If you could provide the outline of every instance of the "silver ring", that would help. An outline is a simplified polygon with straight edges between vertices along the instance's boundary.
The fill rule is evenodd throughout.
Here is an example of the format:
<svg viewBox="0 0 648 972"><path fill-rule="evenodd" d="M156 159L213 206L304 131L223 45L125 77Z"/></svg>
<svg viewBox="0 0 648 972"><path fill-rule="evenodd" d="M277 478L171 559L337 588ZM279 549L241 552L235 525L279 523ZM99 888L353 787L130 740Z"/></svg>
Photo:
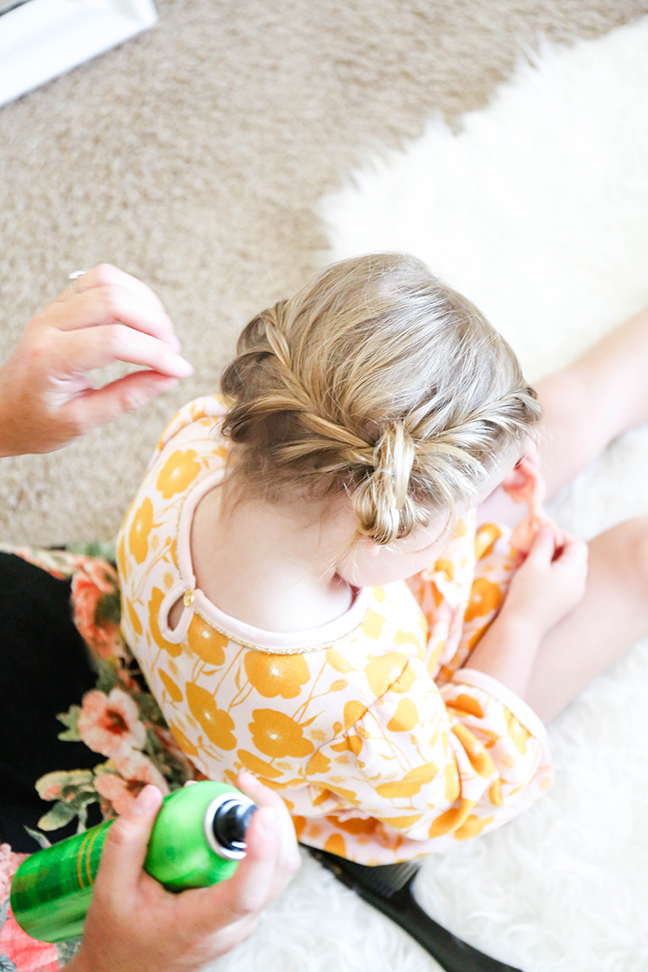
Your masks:
<svg viewBox="0 0 648 972"><path fill-rule="evenodd" d="M78 282L79 278L83 276L87 271L83 270L79 270L73 272L68 275L68 279L70 288L74 294L80 294L81 292Z"/></svg>

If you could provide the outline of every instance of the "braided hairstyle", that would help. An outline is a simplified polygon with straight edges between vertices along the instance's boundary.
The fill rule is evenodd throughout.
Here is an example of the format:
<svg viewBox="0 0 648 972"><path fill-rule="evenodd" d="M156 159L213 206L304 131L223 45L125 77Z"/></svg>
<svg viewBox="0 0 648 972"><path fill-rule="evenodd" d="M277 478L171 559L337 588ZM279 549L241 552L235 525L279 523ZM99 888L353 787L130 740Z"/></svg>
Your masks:
<svg viewBox="0 0 648 972"><path fill-rule="evenodd" d="M427 523L432 512L445 511L450 522L460 507L473 500L505 451L523 440L541 414L534 390L526 384L512 349L469 301L436 278L420 260L398 253L372 254L331 265L291 299L281 301L252 319L240 336L235 359L224 370L221 386L229 405L222 430L234 443L232 473L248 488L272 502L293 501L297 494L315 501L347 492L355 513L358 533L382 545L409 534L416 526Z"/></svg>

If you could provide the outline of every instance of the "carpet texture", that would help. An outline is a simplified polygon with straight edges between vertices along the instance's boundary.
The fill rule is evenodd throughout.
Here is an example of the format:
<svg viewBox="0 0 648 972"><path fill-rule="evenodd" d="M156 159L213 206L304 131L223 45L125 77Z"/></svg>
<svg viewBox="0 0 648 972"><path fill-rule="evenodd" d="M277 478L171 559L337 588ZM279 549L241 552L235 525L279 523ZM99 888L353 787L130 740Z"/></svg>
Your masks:
<svg viewBox="0 0 648 972"><path fill-rule="evenodd" d="M160 429L183 401L215 390L221 365L233 350L234 337L254 311L293 291L320 260L325 241L312 207L323 193L333 190L367 150L418 135L434 111L450 120L485 103L497 84L510 73L521 44L535 45L540 31L555 39L598 36L648 11L648 0L361 0L314 3L309 0L158 0L159 26L0 110L0 361L8 354L29 317L64 287L68 272L106 259L140 276L159 292L173 316L186 354L196 367L195 376L167 398L56 455L4 461L0 466L0 535L5 541L43 543L113 537L140 479Z"/></svg>
<svg viewBox="0 0 648 972"><path fill-rule="evenodd" d="M324 257L327 241L314 208L373 148L377 161L363 167L353 186L321 204L334 256L370 249L402 247L416 252L473 298L512 341L532 379L562 363L648 299L647 154L648 24L633 18L648 11L646 3L389 2L263 3L160 2L161 27L0 111L3 352L9 349L29 315L54 292L69 270L108 258L152 283L167 303L197 374L171 397L54 457L32 457L0 463L3 540L42 542L113 535L166 417L185 399L214 389L216 375L240 327L253 311L292 290ZM427 861L418 885L422 905L471 943L529 972L634 972L647 968L648 857L645 723L648 647L643 642L589 689L550 729L558 769L556 786L541 803L498 832ZM424 972L436 966L407 936L307 860L292 886L262 917L257 935L213 966L214 972ZM559 500L553 513L584 537L630 515L648 512L640 485L648 473L648 434L644 429L623 438ZM539 53L500 89L524 43ZM555 39L587 38L557 51L537 41L539 28ZM435 122L421 135L435 113L455 126Z"/></svg>

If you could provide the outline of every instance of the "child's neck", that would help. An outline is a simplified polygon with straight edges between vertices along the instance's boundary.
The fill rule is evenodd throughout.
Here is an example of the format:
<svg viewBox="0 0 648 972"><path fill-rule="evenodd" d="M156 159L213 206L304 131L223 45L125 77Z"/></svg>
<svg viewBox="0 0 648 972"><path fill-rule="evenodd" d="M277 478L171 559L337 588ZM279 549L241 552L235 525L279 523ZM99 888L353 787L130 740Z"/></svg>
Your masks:
<svg viewBox="0 0 648 972"><path fill-rule="evenodd" d="M352 591L335 573L335 558L346 538L334 524L324 528L320 518L309 521L286 506L275 506L261 500L245 500L236 505L225 504L224 488L216 488L205 495L196 508L191 531L191 552L197 584L216 607L238 620L268 631L290 632L315 628L334 620L348 610L352 601Z"/></svg>

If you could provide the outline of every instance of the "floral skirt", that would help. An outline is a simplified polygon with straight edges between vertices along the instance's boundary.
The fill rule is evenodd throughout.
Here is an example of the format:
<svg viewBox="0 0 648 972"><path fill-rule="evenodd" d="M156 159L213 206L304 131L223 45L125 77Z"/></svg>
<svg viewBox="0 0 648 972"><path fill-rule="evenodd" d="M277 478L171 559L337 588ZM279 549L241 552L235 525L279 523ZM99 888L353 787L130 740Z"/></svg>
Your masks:
<svg viewBox="0 0 648 972"><path fill-rule="evenodd" d="M55 972L73 955L76 943L47 944L36 942L21 930L10 912L9 897L11 879L26 853L125 811L146 783L155 783L165 794L182 786L187 780L203 778L178 747L121 636L118 580L110 549L80 548L73 550L42 550L2 547L0 554L0 640L3 644L0 672L0 741L0 972Z"/></svg>

